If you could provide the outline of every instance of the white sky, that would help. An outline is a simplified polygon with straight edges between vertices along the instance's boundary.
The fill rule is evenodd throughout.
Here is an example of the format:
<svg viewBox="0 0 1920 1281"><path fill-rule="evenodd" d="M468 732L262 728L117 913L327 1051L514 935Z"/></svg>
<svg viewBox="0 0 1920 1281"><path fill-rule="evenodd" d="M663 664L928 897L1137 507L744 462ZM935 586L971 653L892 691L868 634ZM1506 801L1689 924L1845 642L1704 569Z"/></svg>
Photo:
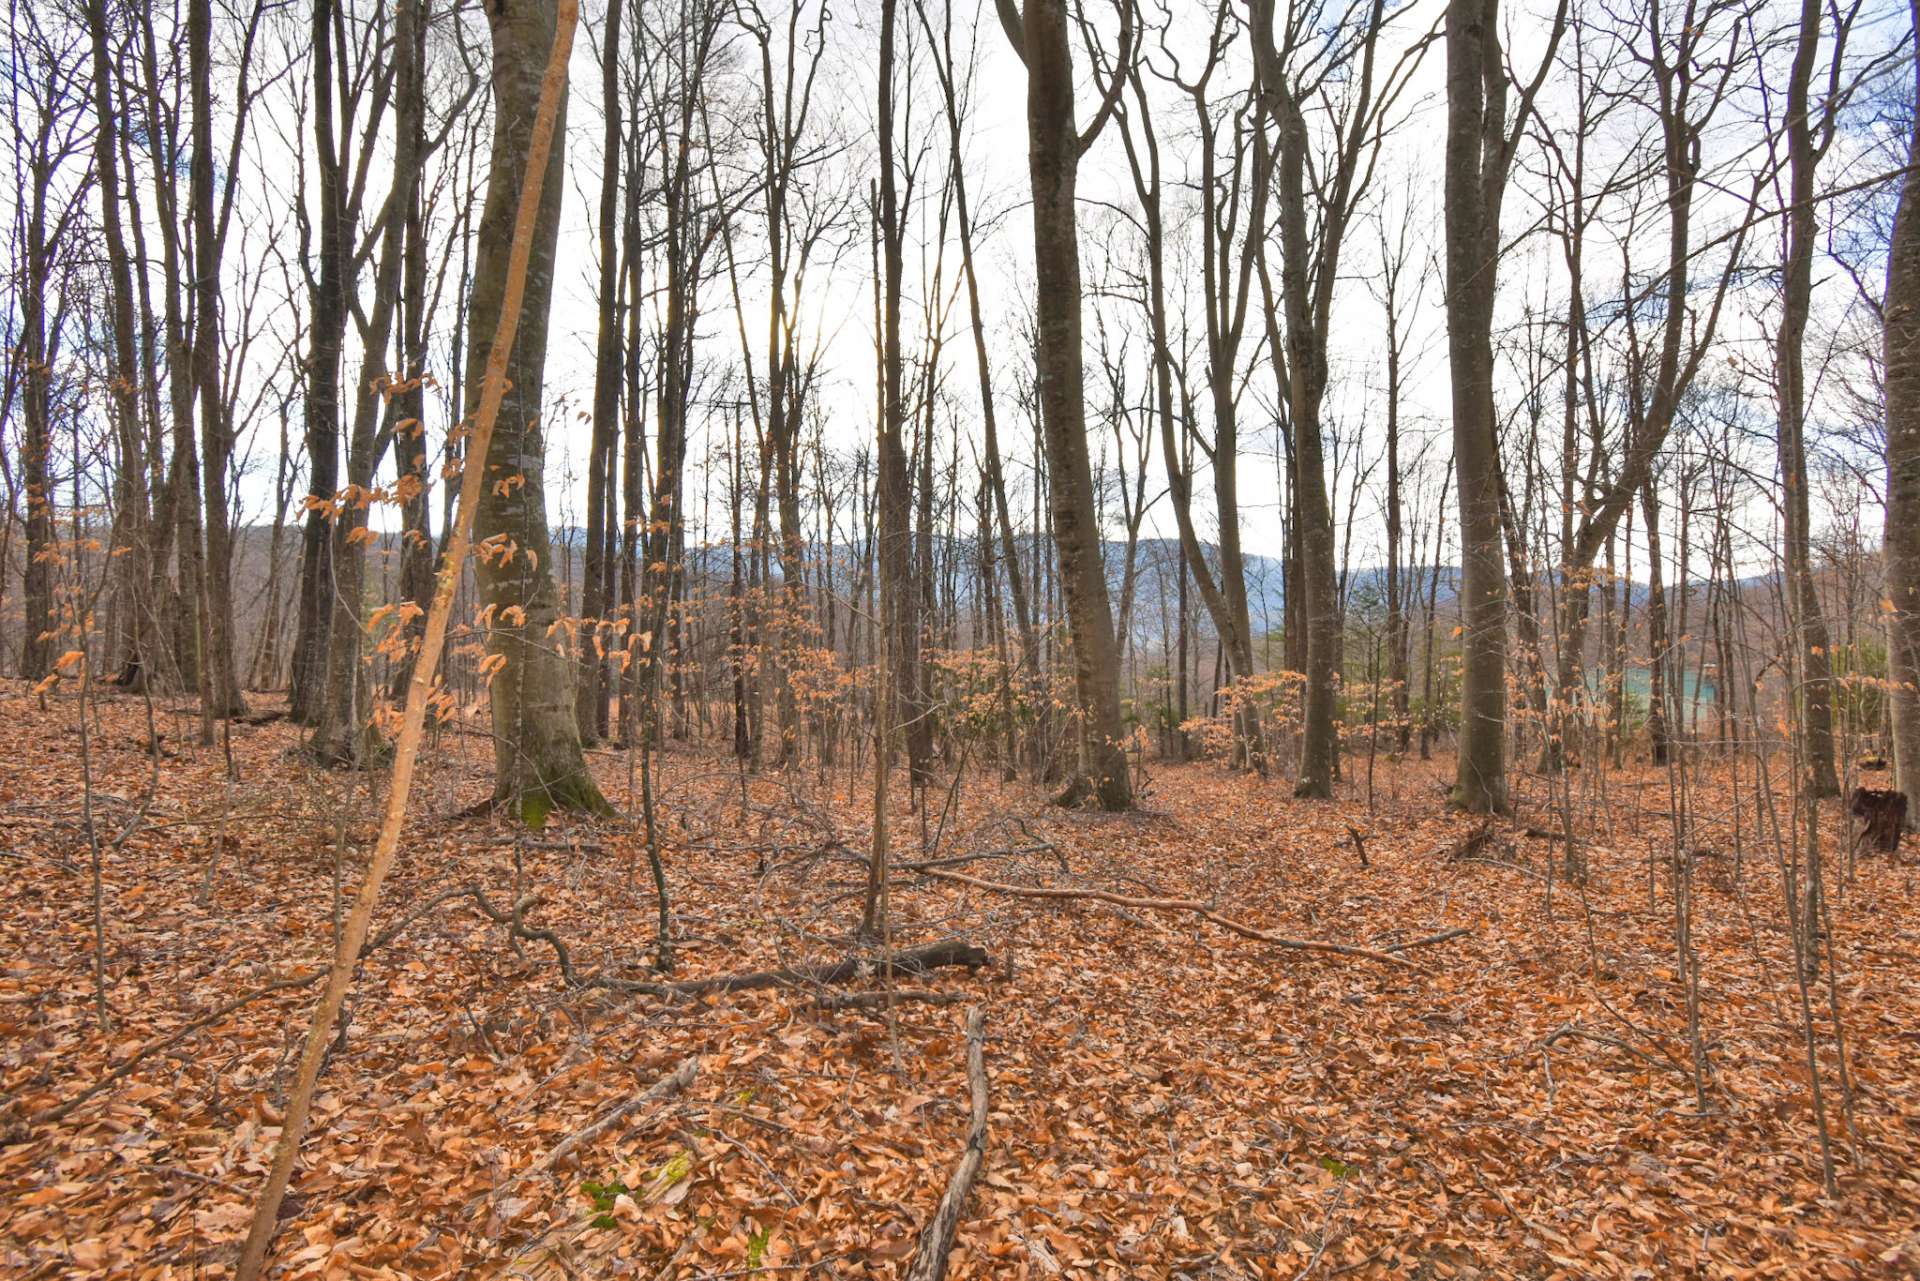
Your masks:
<svg viewBox="0 0 1920 1281"><path fill-rule="evenodd" d="M237 220L224 267L228 332L249 324L254 336L238 397L250 470L241 489L245 519L266 520L280 404L294 384L279 356L292 328L280 263L298 252L292 210L300 133L307 131L305 15L282 10L256 53L255 82L285 71L263 91L242 169ZM1031 287L1024 109L1025 75L991 12L957 0L953 18L961 58L974 23L981 53L965 147L1003 442L1015 483L1024 486L1031 439L1016 396L1028 358L1018 338ZM605 0L589 0L574 54L568 133L568 181L546 378L551 424L548 488L556 524L584 523L584 484L570 484L588 448L584 408L591 399L600 124L597 37ZM1338 441L1336 511L1349 508L1354 466L1373 465L1352 547L1357 565L1380 560L1384 344L1381 310L1368 285L1376 270L1376 232L1363 221L1350 232L1336 305L1327 425ZM872 292L864 211L856 199L844 255L829 272L817 264L801 311L827 349L820 397L830 446L850 451L873 434ZM1094 344L1098 308L1116 337L1127 330L1135 396L1150 385L1138 308L1094 297L1106 259L1128 260L1124 217L1136 204L1115 120L1082 163L1081 181L1089 417L1097 425L1106 397ZM876 166L872 131L878 0L835 5L813 114L847 144L816 178L863 190ZM1417 253L1439 255L1443 49L1436 43L1415 76L1373 184L1377 199L1412 206ZM1410 498L1424 519L1450 446L1441 288L1429 280L1410 328L1402 410L1404 466L1424 460ZM903 150L925 153L908 242L906 338L910 360L917 354L947 142L934 80L920 50L902 56ZM1280 483L1273 456L1275 391L1257 313L1241 343L1248 388L1241 401L1241 520L1246 550L1276 556L1281 548ZM1501 324L1518 325L1528 306L1563 315L1566 283L1555 250L1542 236L1524 236L1542 211L1541 153L1524 146L1506 206L1505 233L1518 242L1502 268ZM1708 177L1732 191L1764 156L1759 97L1751 86L1726 106L1703 144ZM1763 398L1773 279L1759 271L1745 278L1723 330L1728 349L1749 361L1749 389ZM1199 171L1188 107L1153 77L1170 221L1180 222L1181 185ZM977 434L976 374L963 295L948 314L942 382L964 429ZM738 364L738 334L723 269L707 290L699 356L717 366ZM1642 146L1652 113L1629 99L1590 141L1594 170ZM1882 137L1848 133L1835 147L1822 178L1836 185L1888 167ZM751 208L738 235L756 371L763 362L764 313ZM1908 37L1905 5L1872 0L1855 34L1854 52L1884 49ZM1623 196L1607 227L1632 239L1639 272L1657 260L1665 223L1649 194L1628 234ZM1853 282L1824 259L1811 361L1855 296ZM1530 70L1545 34L1538 4L1505 5L1513 61ZM1381 65L1436 22L1442 0L1413 0L1394 15ZM1167 37L1186 69L1195 65L1206 30L1205 9L1181 7ZM1603 237L1589 247L1591 299L1618 294L1619 246ZM1169 249L1170 281L1198 323L1198 282L1190 249ZM1737 216L1731 196L1706 195L1697 206L1700 240L1719 233ZM1243 35L1215 78L1215 102L1227 102L1247 81ZM1569 118L1568 77L1556 71L1541 98L1546 115L1559 123ZM746 57L711 82L757 93L757 59ZM436 321L443 360L459 289L449 280ZM1549 467L1558 431L1555 387L1536 460ZM1748 445L1756 472L1771 475L1771 444L1764 428ZM1755 229L1754 262L1777 253L1777 222ZM704 457L703 427L724 432L728 418L696 413L693 460ZM1171 536L1174 524L1164 498L1148 516L1147 536ZM922 43L911 0L902 0L902 42ZM1772 520L1762 507L1744 515L1763 551ZM1081 121L1093 111L1085 52L1079 50ZM366 199L376 209L391 173L376 161ZM1763 32L1794 11L1775 0L1754 19ZM1784 82L1784 50L1764 59L1773 92ZM1509 364L1501 389L1502 408L1513 407L1520 383ZM476 103L462 118L485 146L485 115ZM1816 419L1837 422L1842 406L1829 394L1816 407ZM1150 65L1165 71L1170 59L1156 36L1147 43ZM343 375L349 386L361 376L361 360L351 341ZM1149 496L1165 490L1155 437ZM1096 425L1095 454L1112 454L1111 433ZM454 156L443 151L428 169L437 182ZM689 476L690 514L698 515L699 474ZM477 15L468 13L469 39L485 46ZM945 266L948 288L959 265L950 245ZM778 30L786 0L768 0ZM447 229L446 195L435 225ZM1595 37L1595 52L1621 48Z"/></svg>

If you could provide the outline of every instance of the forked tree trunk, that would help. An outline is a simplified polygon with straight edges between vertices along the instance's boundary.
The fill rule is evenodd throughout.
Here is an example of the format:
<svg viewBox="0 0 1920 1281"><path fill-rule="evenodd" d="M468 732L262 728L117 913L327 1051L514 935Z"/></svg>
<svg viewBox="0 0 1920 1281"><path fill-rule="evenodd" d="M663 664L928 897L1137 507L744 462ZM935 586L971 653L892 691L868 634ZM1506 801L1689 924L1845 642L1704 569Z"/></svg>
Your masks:
<svg viewBox="0 0 1920 1281"><path fill-rule="evenodd" d="M418 608L419 616L403 620L406 645L399 661L393 665L389 696L396 704L403 701L415 660L413 648L421 635L434 588L434 547L430 522L425 383L428 354L427 230L420 182L410 182L403 257L400 338L401 391L396 399L395 449L403 488L399 586L400 598ZM418 84L425 85L425 21L416 21L407 67ZM416 158L424 153L424 113L415 111L404 121ZM420 90L403 89L403 99L416 97Z"/></svg>
<svg viewBox="0 0 1920 1281"><path fill-rule="evenodd" d="M363 355L348 444L346 496L334 521L332 560L334 569L333 614L327 643L326 686L317 699L320 724L313 744L320 759L345 764L369 763L382 753L382 740L372 721L372 685L362 664L372 488L377 470L396 429L396 388L387 371L393 323L404 286L405 212L412 206L421 160L418 141L424 108L422 80L414 60L417 50L418 0L399 0L395 20L396 138L393 177L374 275L374 298L360 331ZM402 457L413 445L402 442Z"/></svg>

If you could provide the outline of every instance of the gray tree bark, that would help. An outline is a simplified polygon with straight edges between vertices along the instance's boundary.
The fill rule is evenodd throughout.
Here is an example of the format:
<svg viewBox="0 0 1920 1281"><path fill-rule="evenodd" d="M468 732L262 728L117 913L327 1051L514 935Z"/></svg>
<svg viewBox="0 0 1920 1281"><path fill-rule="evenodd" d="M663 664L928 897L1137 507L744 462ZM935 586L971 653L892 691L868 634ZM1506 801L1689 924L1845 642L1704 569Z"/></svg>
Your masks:
<svg viewBox="0 0 1920 1281"><path fill-rule="evenodd" d="M1920 120L1916 118L1890 246L1883 319L1888 474L1885 539L1886 590L1892 609L1889 618L1891 673L1896 683L1893 707L1897 788L1911 797L1920 796L1920 167ZM1910 5L1915 23L1920 25L1920 1Z"/></svg>
<svg viewBox="0 0 1920 1281"><path fill-rule="evenodd" d="M1831 103L1821 117L1819 136L1810 114L1810 86L1819 51L1824 7L1820 0L1802 0L1797 47L1789 76L1784 127L1788 148L1789 176L1782 320L1776 343L1775 377L1779 411L1778 460L1783 486L1786 587L1798 635L1803 676L1801 702L1808 766L1808 784L1815 796L1838 796L1840 787L1834 764L1833 685L1829 632L1813 575L1806 442L1805 336L1811 307L1813 261L1818 248L1819 220L1814 201L1814 174L1832 136ZM1837 63L1846 44L1843 26L1832 56Z"/></svg>
<svg viewBox="0 0 1920 1281"><path fill-rule="evenodd" d="M1524 89L1511 132L1507 123L1508 82L1499 30L1498 0L1454 0L1445 16L1447 127L1444 156L1444 201L1446 305L1462 564L1459 597L1462 620L1463 680L1454 805L1469 812L1504 812L1508 808L1506 726L1507 593L1500 513L1501 471L1493 393L1492 323L1499 267L1501 210L1513 156L1532 100L1550 65L1565 25L1566 3L1561 1L1539 74Z"/></svg>
<svg viewBox="0 0 1920 1281"><path fill-rule="evenodd" d="M519 333L507 365L509 384L486 457L466 461L487 471L476 516L477 580L488 617L488 656L494 669L490 688L496 764L495 801L536 822L551 808L603 811L609 808L585 765L570 685L570 666L552 640L561 607L554 579L544 493L544 446L541 422L543 379L558 227L564 190L564 100L541 195ZM487 8L494 56L493 86L495 127L487 194L477 237L467 369L485 369L502 305L515 216L543 75L555 34L555 11L541 0L501 0ZM468 390L468 414L479 406L478 383Z"/></svg>
<svg viewBox="0 0 1920 1281"><path fill-rule="evenodd" d="M1012 0L999 0L999 12L1009 38L1027 65L1027 100L1036 277L1036 368L1050 490L1050 510L1071 637L1076 691L1081 713L1084 778L1101 807L1111 811L1131 809L1133 798L1120 714L1117 653L1093 488L1085 417L1080 265L1076 218L1078 160L1109 118L1132 56L1132 11L1124 8L1122 45L1101 107L1086 133L1075 132L1071 40L1073 24L1065 0L1027 0L1023 14L1014 12Z"/></svg>

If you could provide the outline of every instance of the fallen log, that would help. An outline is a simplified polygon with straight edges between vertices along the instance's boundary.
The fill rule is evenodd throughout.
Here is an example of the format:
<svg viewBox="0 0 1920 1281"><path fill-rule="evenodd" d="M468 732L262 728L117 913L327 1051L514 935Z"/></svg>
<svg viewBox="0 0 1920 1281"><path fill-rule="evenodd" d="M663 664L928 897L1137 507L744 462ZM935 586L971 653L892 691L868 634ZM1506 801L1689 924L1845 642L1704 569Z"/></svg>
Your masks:
<svg viewBox="0 0 1920 1281"><path fill-rule="evenodd" d="M582 981L579 986L666 997L698 995L800 985L834 986L890 969L893 974L924 974L936 968L963 966L971 970L992 964L990 955L983 949L955 938L877 958L852 957L829 965L803 966L667 983L622 979L611 976L595 976Z"/></svg>
<svg viewBox="0 0 1920 1281"><path fill-rule="evenodd" d="M1397 956L1366 948L1324 941L1297 939L1268 932L1221 915L1206 901L1189 899L1132 897L1099 890L1021 886L989 881L952 871L927 869L921 872L923 876L965 884L988 891L1026 898L1059 901L1090 900L1133 909L1190 912L1219 927L1246 938L1282 948L1358 958L1411 969L1411 963Z"/></svg>
<svg viewBox="0 0 1920 1281"><path fill-rule="evenodd" d="M960 1157L934 1213L920 1234L914 1257L903 1275L906 1281L944 1281L959 1220L967 1198L984 1161L989 1108L988 1081L984 1064L984 1012L977 1006L969 1011L966 1024L968 1074L971 1099L971 1114L968 1135Z"/></svg>
<svg viewBox="0 0 1920 1281"><path fill-rule="evenodd" d="M879 958L851 957L832 964L794 967L672 982L627 979L607 974L580 975L575 970L569 948L554 930L529 924L524 917L542 901L538 895L527 895L504 911L492 905L478 889L468 887L453 893L471 895L485 916L508 927L511 938L543 942L552 948L564 983L572 988L671 998L801 985L835 986L887 970L895 974L924 974L936 968L963 966L972 971L993 963L986 950L958 939L949 939Z"/></svg>

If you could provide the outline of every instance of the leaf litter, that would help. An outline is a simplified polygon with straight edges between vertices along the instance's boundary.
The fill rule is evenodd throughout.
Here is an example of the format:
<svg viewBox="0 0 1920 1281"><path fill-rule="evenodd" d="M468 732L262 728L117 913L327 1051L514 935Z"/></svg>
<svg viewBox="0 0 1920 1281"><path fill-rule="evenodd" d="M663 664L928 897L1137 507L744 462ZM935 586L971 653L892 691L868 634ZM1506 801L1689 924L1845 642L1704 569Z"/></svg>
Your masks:
<svg viewBox="0 0 1920 1281"><path fill-rule="evenodd" d="M276 1275L291 1277L893 1277L903 1273L967 1135L964 1009L984 1009L990 1105L984 1170L965 1206L948 1272L953 1278L1876 1277L1920 1271L1920 1021L1914 868L1890 859L1864 859L1837 897L1835 953L1854 1092L1851 1121L1835 1108L1841 1196L1823 1196L1777 873L1764 855L1696 887L1709 1108L1696 1106L1665 876L1645 852L1665 824L1636 798L1587 838L1588 884L1544 893L1553 842L1502 823L1492 864L1447 858L1476 826L1444 811L1441 762L1381 762L1379 803L1292 801L1284 787L1202 765L1158 768L1145 812L1116 818L1049 810L1037 789L967 778L934 852L902 840L898 861L966 858L966 881L897 872L891 890L897 948L959 937L988 951L991 964L894 977L873 973L831 994L810 984L673 999L564 985L549 948L445 894L472 885L565 940L577 972L649 980L654 905L637 832L553 817L537 835L472 811L489 787L484 750L450 733L432 753L378 930L420 915L364 963L326 1070L274 1252ZM236 783L180 716L152 798L141 702L107 697L98 708L95 805L103 825L139 824L103 861L109 1029L96 1024L85 831L68 701L43 709L17 685L0 696L15 747L0 771L0 851L13 878L0 982L0 1271L16 1276L215 1277L229 1275L266 1167L315 988L287 985L184 1036L57 1120L43 1118L138 1055L247 993L325 970L340 899L351 895L371 841L377 778L311 771L285 723L233 727ZM871 789L847 770L743 778L726 759L677 748L659 761L679 979L835 962L855 951ZM997 894L974 881L1200 901L1264 931L1379 950L1463 930L1392 965L1266 947L1187 913ZM626 757L592 754L609 796L623 803ZM688 1081L615 1115L691 1060ZM925 829L901 798L896 833L934 829L940 796Z"/></svg>

